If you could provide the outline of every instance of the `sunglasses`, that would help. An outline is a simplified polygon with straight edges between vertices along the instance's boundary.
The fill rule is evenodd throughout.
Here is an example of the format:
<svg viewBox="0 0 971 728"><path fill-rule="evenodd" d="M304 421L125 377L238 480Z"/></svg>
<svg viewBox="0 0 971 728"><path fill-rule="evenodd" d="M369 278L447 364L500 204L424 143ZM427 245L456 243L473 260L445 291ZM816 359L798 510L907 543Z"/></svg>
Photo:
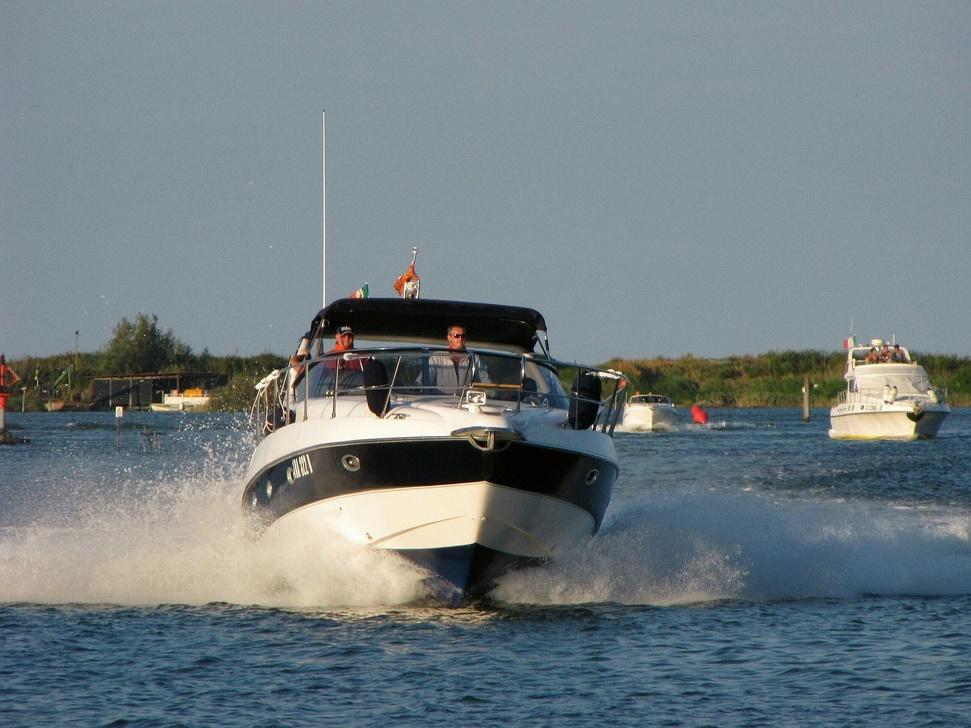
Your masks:
<svg viewBox="0 0 971 728"><path fill-rule="evenodd" d="M466 334L449 334L450 338L466 338Z"/></svg>

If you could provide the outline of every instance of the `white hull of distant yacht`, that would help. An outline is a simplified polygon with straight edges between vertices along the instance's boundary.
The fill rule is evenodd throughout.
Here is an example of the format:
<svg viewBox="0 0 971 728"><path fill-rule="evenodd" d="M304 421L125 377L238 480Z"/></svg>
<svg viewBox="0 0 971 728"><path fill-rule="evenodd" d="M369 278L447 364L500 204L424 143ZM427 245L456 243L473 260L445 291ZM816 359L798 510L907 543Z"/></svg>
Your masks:
<svg viewBox="0 0 971 728"><path fill-rule="evenodd" d="M831 409L831 427L829 434L832 439L886 439L909 440L935 437L941 425L950 412L950 406L926 404L916 410L913 405L896 405L878 401L870 401L866 403L846 402Z"/></svg>
<svg viewBox="0 0 971 728"><path fill-rule="evenodd" d="M674 407L661 405L628 405L624 413L622 421L615 430L617 432L632 433L671 430L677 429L677 420Z"/></svg>
<svg viewBox="0 0 971 728"><path fill-rule="evenodd" d="M153 402L150 406L152 412L200 412L208 410L212 399L207 395L175 395L165 394L162 403Z"/></svg>
<svg viewBox="0 0 971 728"><path fill-rule="evenodd" d="M616 432L633 433L656 431L673 430L677 429L676 407L667 396L649 393L632 395L625 406L622 418L615 430Z"/></svg>
<svg viewBox="0 0 971 728"><path fill-rule="evenodd" d="M851 345L848 351L845 375L847 389L842 392L830 412L831 426L829 436L833 439L875 440L879 439L910 440L935 437L950 411L945 392L932 386L924 369L912 360L906 348L895 346L895 353L885 353L883 360L875 359L884 341L876 339L866 346Z"/></svg>

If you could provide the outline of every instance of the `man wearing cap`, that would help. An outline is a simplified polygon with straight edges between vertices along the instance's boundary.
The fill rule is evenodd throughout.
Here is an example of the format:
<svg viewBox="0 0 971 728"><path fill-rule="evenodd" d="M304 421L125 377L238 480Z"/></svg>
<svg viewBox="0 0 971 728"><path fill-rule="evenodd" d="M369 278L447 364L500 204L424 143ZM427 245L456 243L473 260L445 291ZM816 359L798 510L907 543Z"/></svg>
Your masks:
<svg viewBox="0 0 971 728"><path fill-rule="evenodd" d="M354 334L350 326L339 326L335 335L335 346L326 353L328 354L335 354L353 349L354 347ZM345 360L341 357L332 357L326 362L326 366L331 369L335 368L338 361L343 360L341 370L363 370L363 365L362 360L358 358Z"/></svg>

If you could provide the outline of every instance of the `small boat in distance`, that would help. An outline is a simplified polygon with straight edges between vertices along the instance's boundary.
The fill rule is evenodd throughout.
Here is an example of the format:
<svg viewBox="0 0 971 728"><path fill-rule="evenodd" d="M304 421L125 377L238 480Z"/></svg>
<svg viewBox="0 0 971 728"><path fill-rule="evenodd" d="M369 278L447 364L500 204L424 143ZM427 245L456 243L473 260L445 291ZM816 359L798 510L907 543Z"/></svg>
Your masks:
<svg viewBox="0 0 971 728"><path fill-rule="evenodd" d="M361 546L393 553L420 569L434 596L453 602L486 594L506 570L542 563L567 552L599 530L619 468L611 434L621 413L626 381L620 372L560 363L550 358L544 316L532 309L515 306L417 299L347 298L333 301L316 316L307 339L314 342L310 358L293 367L272 372L258 384L253 413L259 438L244 479L242 506L263 528L327 529ZM340 332L375 343L367 347L321 353L322 343ZM446 336L461 338L455 326L465 329L468 349L445 347ZM570 392L560 382L567 366L577 371Z"/></svg>
<svg viewBox="0 0 971 728"><path fill-rule="evenodd" d="M631 433L672 430L677 429L676 407L668 396L650 393L644 394L637 394L630 396L625 405L622 419L616 428L617 432Z"/></svg>
<svg viewBox="0 0 971 728"><path fill-rule="evenodd" d="M176 390L163 394L163 403L152 402L150 406L153 412L199 412L208 410L212 399L202 388L189 388L181 391Z"/></svg>
<svg viewBox="0 0 971 728"><path fill-rule="evenodd" d="M909 440L934 437L950 411L945 391L932 386L925 370L912 359L908 350L895 342L892 346L881 339L873 339L868 345L857 345L852 337L846 341L847 355L844 377L848 388L840 393L830 412L831 422L830 437L834 439L888 439Z"/></svg>

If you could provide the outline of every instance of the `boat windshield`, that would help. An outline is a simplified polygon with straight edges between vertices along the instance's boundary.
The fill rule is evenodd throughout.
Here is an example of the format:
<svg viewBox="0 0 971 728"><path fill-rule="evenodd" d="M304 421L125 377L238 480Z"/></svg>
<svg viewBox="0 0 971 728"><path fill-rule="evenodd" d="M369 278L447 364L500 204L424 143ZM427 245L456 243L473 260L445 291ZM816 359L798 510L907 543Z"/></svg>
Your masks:
<svg viewBox="0 0 971 728"><path fill-rule="evenodd" d="M904 373L873 374L857 378L857 391L868 391L881 390L887 386L896 387L899 394L910 393L920 393L925 392L932 387L924 369L918 366Z"/></svg>
<svg viewBox="0 0 971 728"><path fill-rule="evenodd" d="M646 395L635 395L630 398L630 403L664 404L671 404L669 397L661 395L648 394Z"/></svg>
<svg viewBox="0 0 971 728"><path fill-rule="evenodd" d="M540 404L555 408L567 408L569 400L553 366L546 362L531 357L504 353L470 351L466 354L453 356L447 349L422 348L418 349L370 349L323 355L309 364L307 380L298 385L294 394L298 402L308 396L312 399L337 395L360 394L365 391L365 367L373 368L377 362L383 370L383 384L389 384L396 397L439 395L461 395L470 388L484 390L489 399Z"/></svg>

